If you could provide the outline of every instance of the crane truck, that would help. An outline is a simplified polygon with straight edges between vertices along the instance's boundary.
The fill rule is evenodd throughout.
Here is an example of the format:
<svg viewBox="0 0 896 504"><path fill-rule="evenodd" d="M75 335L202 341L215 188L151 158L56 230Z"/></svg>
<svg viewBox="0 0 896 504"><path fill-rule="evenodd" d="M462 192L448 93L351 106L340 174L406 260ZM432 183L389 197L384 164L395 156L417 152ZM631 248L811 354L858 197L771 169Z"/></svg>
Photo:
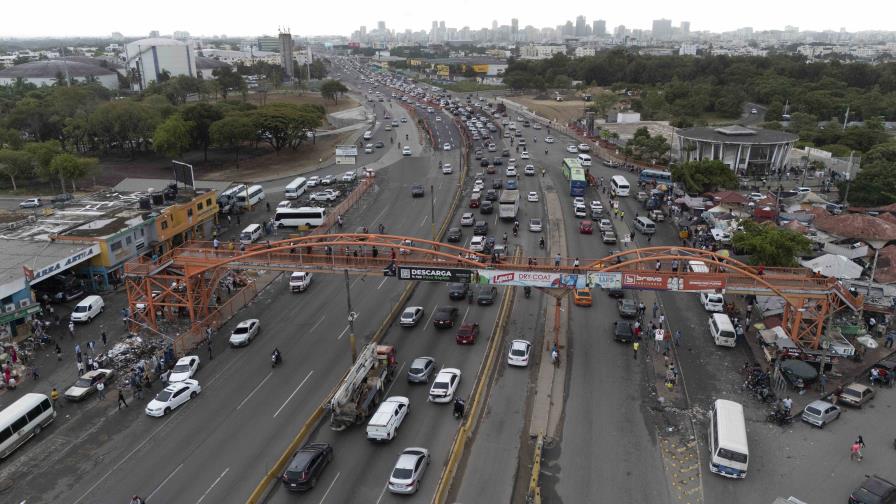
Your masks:
<svg viewBox="0 0 896 504"><path fill-rule="evenodd" d="M357 359L330 400L328 406L330 414L330 428L339 432L354 424L361 424L375 411L385 395L387 386L394 378L397 366L394 347L370 343L362 349Z"/></svg>

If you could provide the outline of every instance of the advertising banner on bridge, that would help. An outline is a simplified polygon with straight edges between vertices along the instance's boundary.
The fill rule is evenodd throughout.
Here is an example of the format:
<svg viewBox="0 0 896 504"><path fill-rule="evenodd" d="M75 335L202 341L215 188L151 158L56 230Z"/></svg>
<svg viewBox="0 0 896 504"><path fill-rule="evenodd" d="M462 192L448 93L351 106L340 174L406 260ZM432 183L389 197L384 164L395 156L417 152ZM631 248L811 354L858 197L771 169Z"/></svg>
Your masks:
<svg viewBox="0 0 896 504"><path fill-rule="evenodd" d="M587 274L587 280L585 283L585 287L592 288L615 289L619 289L623 287L622 278L622 273L618 272L591 272Z"/></svg>
<svg viewBox="0 0 896 504"><path fill-rule="evenodd" d="M683 278L683 285L681 290L688 291L704 291L711 292L720 291L724 289L726 285L726 280L724 276L718 275L696 275L690 274Z"/></svg>
<svg viewBox="0 0 896 504"><path fill-rule="evenodd" d="M413 280L443 282L466 283L470 283L474 274L474 270L453 268L424 268L399 266L398 271L398 278L404 280Z"/></svg>
<svg viewBox="0 0 896 504"><path fill-rule="evenodd" d="M576 288L581 281L583 285L585 280L583 275L567 274L552 272L530 271L516 271L500 270L482 269L478 271L478 283L494 285L524 286L548 288Z"/></svg>
<svg viewBox="0 0 896 504"><path fill-rule="evenodd" d="M680 278L676 278L674 275L660 272L639 272L637 273L623 273L622 278L622 287L628 289L661 290L679 290Z"/></svg>

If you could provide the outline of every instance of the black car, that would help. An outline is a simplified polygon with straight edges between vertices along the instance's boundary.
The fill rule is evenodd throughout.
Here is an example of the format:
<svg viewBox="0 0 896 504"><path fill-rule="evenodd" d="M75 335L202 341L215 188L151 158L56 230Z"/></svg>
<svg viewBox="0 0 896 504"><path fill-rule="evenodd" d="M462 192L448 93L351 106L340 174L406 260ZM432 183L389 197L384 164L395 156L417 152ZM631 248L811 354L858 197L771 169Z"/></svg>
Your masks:
<svg viewBox="0 0 896 504"><path fill-rule="evenodd" d="M494 209L494 205L493 205L492 201L486 200L480 204L480 206L479 210L481 214L492 214Z"/></svg>
<svg viewBox="0 0 896 504"><path fill-rule="evenodd" d="M439 328L449 328L453 327L459 312L457 308L452 306L439 306L436 310L433 316L433 326Z"/></svg>
<svg viewBox="0 0 896 504"><path fill-rule="evenodd" d="M384 146L384 142L380 141L379 141L375 143L375 147L378 148L383 148Z"/></svg>
<svg viewBox="0 0 896 504"><path fill-rule="evenodd" d="M412 197L416 198L417 197L422 197L426 194L425 193L423 185L419 184L416 184L411 187L411 193Z"/></svg>
<svg viewBox="0 0 896 504"><path fill-rule="evenodd" d="M510 153L509 149L503 149L501 155L501 157L510 157Z"/></svg>
<svg viewBox="0 0 896 504"><path fill-rule="evenodd" d="M608 296L614 298L623 298L624 296L624 290L620 288L612 288L608 289Z"/></svg>
<svg viewBox="0 0 896 504"><path fill-rule="evenodd" d="M849 495L849 504L892 504L896 503L896 485L885 479L876 475L871 475L856 489Z"/></svg>
<svg viewBox="0 0 896 504"><path fill-rule="evenodd" d="M446 240L449 242L460 242L462 238L462 230L458 227L449 228L446 234Z"/></svg>
<svg viewBox="0 0 896 504"><path fill-rule="evenodd" d="M485 192L485 200L493 202L498 200L498 193L495 189L490 189Z"/></svg>
<svg viewBox="0 0 896 504"><path fill-rule="evenodd" d="M500 158L495 158L493 164L495 166L502 166L503 164L503 160Z"/></svg>
<svg viewBox="0 0 896 504"><path fill-rule="evenodd" d="M284 484L289 491L307 491L315 486L324 468L333 460L333 448L327 443L309 443L297 451L281 477Z"/></svg>
<svg viewBox="0 0 896 504"><path fill-rule="evenodd" d="M618 310L620 315L624 318L636 318L638 310L638 306L634 300L628 299L620 299L618 302Z"/></svg>
<svg viewBox="0 0 896 504"><path fill-rule="evenodd" d="M633 328L632 323L625 321L615 321L613 330L614 340L625 343L631 343L634 339Z"/></svg>
<svg viewBox="0 0 896 504"><path fill-rule="evenodd" d="M476 301L480 305L489 305L493 304L497 296L497 291L496 287L492 286L483 286L479 289Z"/></svg>
<svg viewBox="0 0 896 504"><path fill-rule="evenodd" d="M482 159L480 163L480 166L483 167L488 167L490 164L488 159Z"/></svg>
<svg viewBox="0 0 896 504"><path fill-rule="evenodd" d="M469 290L469 284L465 283L448 283L449 298L453 300L464 300L468 296Z"/></svg>
<svg viewBox="0 0 896 504"><path fill-rule="evenodd" d="M474 223L474 227L473 231L474 235L480 236L484 236L488 234L488 223L484 220L479 220Z"/></svg>
<svg viewBox="0 0 896 504"><path fill-rule="evenodd" d="M492 181L492 188L496 190L498 189L502 189L504 184L503 183L503 179L498 178Z"/></svg>

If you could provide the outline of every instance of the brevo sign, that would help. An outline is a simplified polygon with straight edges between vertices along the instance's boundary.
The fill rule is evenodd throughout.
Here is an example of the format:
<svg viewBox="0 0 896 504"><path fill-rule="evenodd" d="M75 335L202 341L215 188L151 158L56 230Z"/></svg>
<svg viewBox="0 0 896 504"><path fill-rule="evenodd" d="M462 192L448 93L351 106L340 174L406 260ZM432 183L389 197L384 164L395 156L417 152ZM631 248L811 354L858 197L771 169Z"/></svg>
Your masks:
<svg viewBox="0 0 896 504"><path fill-rule="evenodd" d="M99 245L95 244L87 248L83 249L72 255L55 262L40 269L34 271L34 275L30 282L33 285L73 266L100 253L100 249Z"/></svg>
<svg viewBox="0 0 896 504"><path fill-rule="evenodd" d="M622 278L622 287L628 289L663 290L680 290L680 279L670 274L646 272L644 273L623 273Z"/></svg>
<svg viewBox="0 0 896 504"><path fill-rule="evenodd" d="M398 271L398 278L405 280L412 280L461 283L470 283L473 272L467 269L445 268L425 268L407 267L399 266Z"/></svg>

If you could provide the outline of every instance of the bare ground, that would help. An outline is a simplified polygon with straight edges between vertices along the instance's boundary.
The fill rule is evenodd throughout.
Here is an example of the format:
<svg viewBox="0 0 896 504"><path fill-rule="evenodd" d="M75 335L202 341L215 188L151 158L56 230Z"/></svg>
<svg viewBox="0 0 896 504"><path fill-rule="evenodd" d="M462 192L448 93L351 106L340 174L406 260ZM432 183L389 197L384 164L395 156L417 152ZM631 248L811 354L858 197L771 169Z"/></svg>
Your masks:
<svg viewBox="0 0 896 504"><path fill-rule="evenodd" d="M556 101L548 95L544 95L544 99L537 99L534 95L512 96L512 100L525 106L535 113L540 116L557 122L563 124L573 121L581 117L588 103L580 99L573 100L571 99L561 102Z"/></svg>

